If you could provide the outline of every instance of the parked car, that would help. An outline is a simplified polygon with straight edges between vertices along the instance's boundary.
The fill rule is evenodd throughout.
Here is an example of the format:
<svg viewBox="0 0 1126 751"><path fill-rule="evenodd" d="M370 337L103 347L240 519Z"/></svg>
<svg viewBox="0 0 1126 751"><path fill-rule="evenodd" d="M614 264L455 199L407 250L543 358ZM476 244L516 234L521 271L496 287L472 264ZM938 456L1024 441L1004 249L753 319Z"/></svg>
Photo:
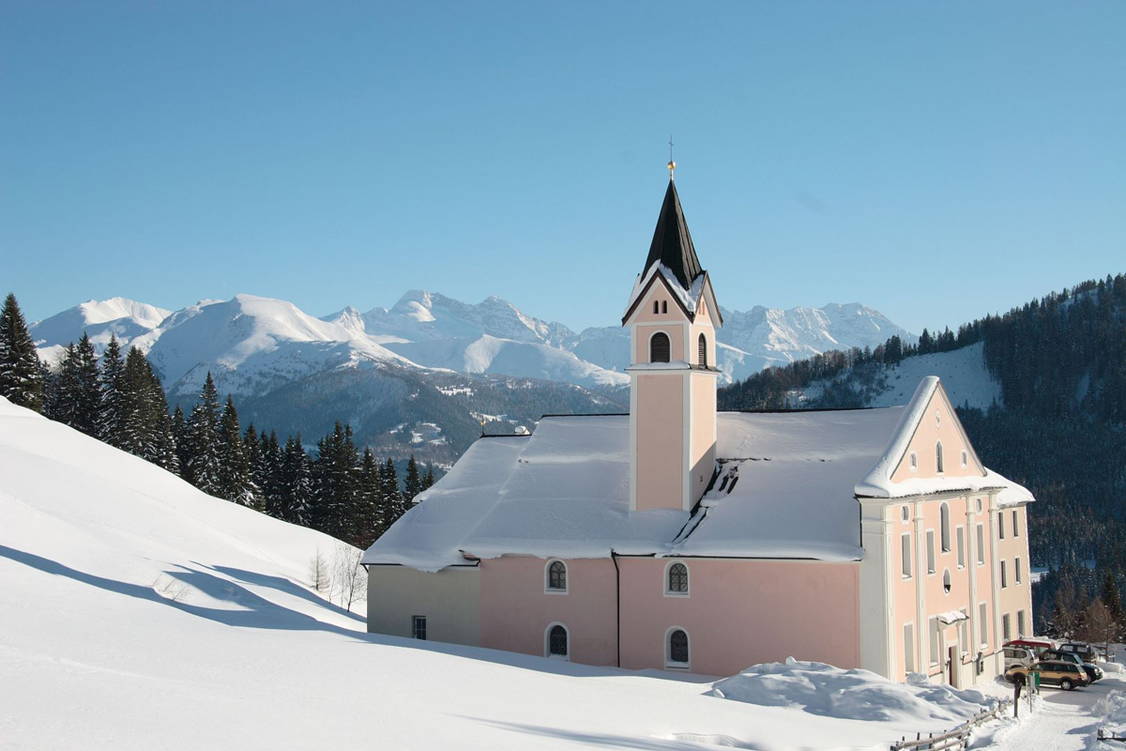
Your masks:
<svg viewBox="0 0 1126 751"><path fill-rule="evenodd" d="M1017 646L1008 646L1003 649L1004 655L1004 667L1007 671L1010 667L1017 666L1030 666L1037 661L1037 657L1029 648Z"/></svg>
<svg viewBox="0 0 1126 751"><path fill-rule="evenodd" d="M1076 642L1066 642L1059 645L1059 651L1066 652L1077 654L1084 662L1094 663L1098 657L1098 651L1089 644Z"/></svg>
<svg viewBox="0 0 1126 751"><path fill-rule="evenodd" d="M1029 673L1034 670L1039 673L1040 684L1058 686L1065 690L1071 690L1076 687L1089 685L1090 681L1081 667L1073 662L1058 660L1041 660L1030 666L1015 666L1005 671L1005 678L1011 682L1027 682Z"/></svg>
<svg viewBox="0 0 1126 751"><path fill-rule="evenodd" d="M1089 680L1093 683L1103 677L1103 671L1096 665L1092 663L1083 661L1078 655L1072 652L1069 652L1061 650L1047 650L1040 654L1040 660L1060 660L1074 663L1080 666L1087 673Z"/></svg>
<svg viewBox="0 0 1126 751"><path fill-rule="evenodd" d="M1051 639L1044 637L1025 637L1005 642L1003 646L1016 646L1028 648L1037 656L1045 650L1053 650L1058 648L1058 643Z"/></svg>

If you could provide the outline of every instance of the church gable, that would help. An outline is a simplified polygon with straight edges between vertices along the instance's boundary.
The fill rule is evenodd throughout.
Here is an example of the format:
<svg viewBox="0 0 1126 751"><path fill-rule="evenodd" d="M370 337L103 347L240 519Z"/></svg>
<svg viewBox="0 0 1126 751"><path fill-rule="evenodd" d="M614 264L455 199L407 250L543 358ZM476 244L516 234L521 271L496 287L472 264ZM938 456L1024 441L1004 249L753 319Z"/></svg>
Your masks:
<svg viewBox="0 0 1126 751"><path fill-rule="evenodd" d="M938 383L926 401L912 432L911 436L891 476L892 483L897 483L916 478L966 477L983 477L986 473L972 446L942 385Z"/></svg>

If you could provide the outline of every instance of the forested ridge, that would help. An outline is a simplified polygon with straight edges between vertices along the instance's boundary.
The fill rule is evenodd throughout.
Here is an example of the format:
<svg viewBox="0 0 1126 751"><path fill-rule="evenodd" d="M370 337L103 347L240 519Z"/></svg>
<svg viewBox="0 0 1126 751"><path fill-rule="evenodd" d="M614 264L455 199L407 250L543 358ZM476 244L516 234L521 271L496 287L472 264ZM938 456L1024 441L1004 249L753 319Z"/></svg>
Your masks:
<svg viewBox="0 0 1126 751"><path fill-rule="evenodd" d="M1030 506L1030 542L1033 565L1052 569L1033 590L1037 626L1053 630L1061 619L1056 612L1084 612L1091 600L1104 598L1108 576L1121 590L1126 581L1126 274L1086 282L1030 302L1001 315L991 315L937 334L924 330L917 343L905 343L896 336L874 349L831 352L785 366L768 369L719 391L719 409L769 409L793 407L864 407L886 368L911 356L950 351L981 342L986 366L1000 386L1002 400L988 409L958 408L959 415L982 460L992 468L1031 489L1038 501ZM825 387L817 399L801 400L799 391L820 380ZM1067 630L1082 629L1069 621Z"/></svg>

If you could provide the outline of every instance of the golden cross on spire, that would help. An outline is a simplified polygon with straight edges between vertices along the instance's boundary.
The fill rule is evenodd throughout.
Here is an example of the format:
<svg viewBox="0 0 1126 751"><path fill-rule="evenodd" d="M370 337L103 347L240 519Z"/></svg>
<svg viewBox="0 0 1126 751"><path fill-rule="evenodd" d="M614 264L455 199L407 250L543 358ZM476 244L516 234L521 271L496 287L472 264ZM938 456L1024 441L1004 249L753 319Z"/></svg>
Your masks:
<svg viewBox="0 0 1126 751"><path fill-rule="evenodd" d="M673 143L671 135L668 143L669 147L669 159L667 166L669 173L670 181L675 180L675 175L676 163L673 159Z"/></svg>

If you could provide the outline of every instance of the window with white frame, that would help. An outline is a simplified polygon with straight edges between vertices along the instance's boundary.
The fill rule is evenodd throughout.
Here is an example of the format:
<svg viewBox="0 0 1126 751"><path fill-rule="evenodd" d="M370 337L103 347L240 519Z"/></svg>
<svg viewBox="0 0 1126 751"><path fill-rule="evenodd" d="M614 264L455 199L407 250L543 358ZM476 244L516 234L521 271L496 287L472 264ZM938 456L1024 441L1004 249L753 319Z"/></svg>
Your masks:
<svg viewBox="0 0 1126 751"><path fill-rule="evenodd" d="M910 673L915 671L915 656L913 626L911 622L904 625L903 635L904 643L904 664L906 673Z"/></svg>
<svg viewBox="0 0 1126 751"><path fill-rule="evenodd" d="M901 509L901 520L905 522L909 521L910 515L910 509L908 505L904 505Z"/></svg>
<svg viewBox="0 0 1126 751"><path fill-rule="evenodd" d="M650 362L656 363L661 362L670 362L670 357L671 343L668 335L663 332L655 332L650 339Z"/></svg>
<svg viewBox="0 0 1126 751"><path fill-rule="evenodd" d="M980 644L985 647L988 643L989 633L988 610L987 603L981 602L979 605L979 619L978 627Z"/></svg>
<svg viewBox="0 0 1126 751"><path fill-rule="evenodd" d="M927 550L927 573L932 574L936 573L935 554L935 538L933 530L927 530L926 534Z"/></svg>
<svg viewBox="0 0 1126 751"><path fill-rule="evenodd" d="M562 561L558 560L552 560L547 565L545 571L545 591L552 593L566 593L568 585L566 564Z"/></svg>
<svg viewBox="0 0 1126 751"><path fill-rule="evenodd" d="M945 553L951 551L950 520L950 511L947 503L942 503L940 507L940 530L941 550Z"/></svg>
<svg viewBox="0 0 1126 751"><path fill-rule="evenodd" d="M962 526L958 526L956 532L957 564L959 568L964 568L965 564L965 528Z"/></svg>
<svg viewBox="0 0 1126 751"><path fill-rule="evenodd" d="M1005 588L1008 586L1007 571L1006 561L1002 560L1000 563L1000 584L1001 588Z"/></svg>
<svg viewBox="0 0 1126 751"><path fill-rule="evenodd" d="M951 575L949 569L944 570L942 580L944 593L949 594L952 588L952 580Z"/></svg>
<svg viewBox="0 0 1126 751"><path fill-rule="evenodd" d="M689 591L689 578L687 566L683 563L679 562L674 562L669 564L666 570L666 594L676 596L686 596Z"/></svg>
<svg viewBox="0 0 1126 751"><path fill-rule="evenodd" d="M965 468L968 464L968 452L964 450L961 453L961 466Z"/></svg>
<svg viewBox="0 0 1126 751"><path fill-rule="evenodd" d="M944 473L943 448L941 442L936 442L936 472L940 474Z"/></svg>
<svg viewBox="0 0 1126 751"><path fill-rule="evenodd" d="M1012 638L1011 631L1010 615L1006 613L1002 615L1002 639L1007 642Z"/></svg>
<svg viewBox="0 0 1126 751"><path fill-rule="evenodd" d="M912 562L913 554L910 533L905 533L901 535L901 573L904 578L910 578L912 574Z"/></svg>
<svg viewBox="0 0 1126 751"><path fill-rule="evenodd" d="M940 650L940 632L941 626L937 617L931 617L928 622L929 640L929 656L930 664L936 665L941 661Z"/></svg>
<svg viewBox="0 0 1126 751"><path fill-rule="evenodd" d="M999 539L1005 539L1005 524L1004 517L1003 513L997 513L998 527L998 535Z"/></svg>
<svg viewBox="0 0 1126 751"><path fill-rule="evenodd" d="M1014 559L1014 580L1016 584L1022 583L1022 568L1021 561L1019 557Z"/></svg>
<svg viewBox="0 0 1126 751"><path fill-rule="evenodd" d="M985 561L985 537L983 524L978 524L976 528L976 555L978 565L984 565Z"/></svg>
<svg viewBox="0 0 1126 751"><path fill-rule="evenodd" d="M1024 610L1017 611L1017 622L1018 638L1026 635L1029 633L1026 629L1026 615Z"/></svg>
<svg viewBox="0 0 1126 751"><path fill-rule="evenodd" d="M687 668L690 663L690 648L688 635L683 629L673 628L667 635L666 666L676 668Z"/></svg>
<svg viewBox="0 0 1126 751"><path fill-rule="evenodd" d="M1012 512L1012 533L1013 537L1019 537L1018 513L1015 509Z"/></svg>

